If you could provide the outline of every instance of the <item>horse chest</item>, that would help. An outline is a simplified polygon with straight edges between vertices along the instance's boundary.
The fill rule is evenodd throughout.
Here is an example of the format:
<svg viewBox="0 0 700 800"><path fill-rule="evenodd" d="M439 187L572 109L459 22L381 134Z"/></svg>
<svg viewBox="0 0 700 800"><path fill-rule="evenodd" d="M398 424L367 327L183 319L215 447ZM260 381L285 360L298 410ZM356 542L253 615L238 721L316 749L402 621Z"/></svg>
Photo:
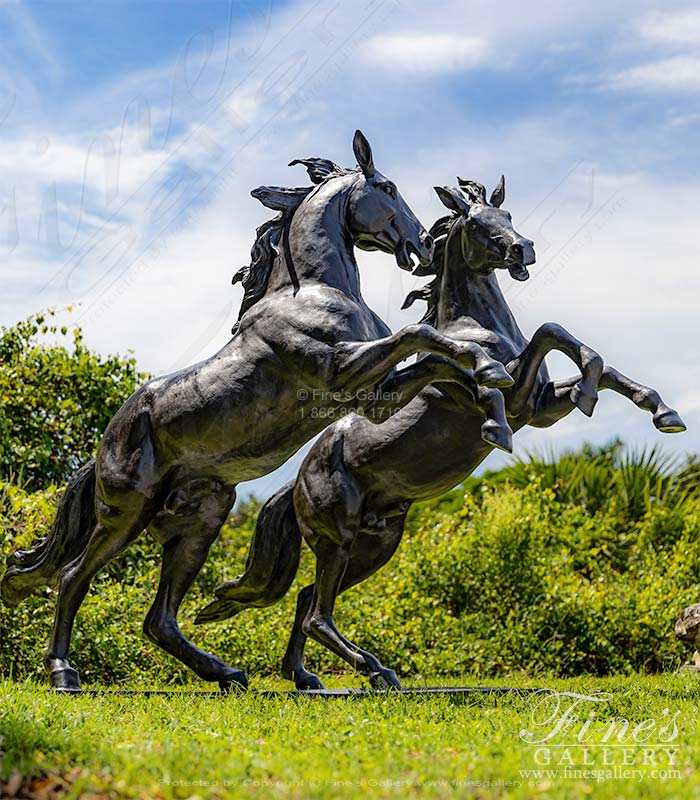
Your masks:
<svg viewBox="0 0 700 800"><path fill-rule="evenodd" d="M279 328L280 337L285 339L290 328L301 331L306 338L334 345L340 341L366 341L389 335L390 330L372 310L360 299L352 298L331 287L313 285L304 288L289 302L285 306L285 324ZM268 332L266 337L275 336L275 332Z"/></svg>

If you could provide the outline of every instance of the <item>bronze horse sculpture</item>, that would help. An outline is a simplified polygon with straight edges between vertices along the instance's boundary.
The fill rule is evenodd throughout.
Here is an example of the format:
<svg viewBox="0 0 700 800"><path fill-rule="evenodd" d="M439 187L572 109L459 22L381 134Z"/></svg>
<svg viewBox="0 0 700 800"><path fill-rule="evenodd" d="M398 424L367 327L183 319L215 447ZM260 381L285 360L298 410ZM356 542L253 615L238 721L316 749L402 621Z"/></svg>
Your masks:
<svg viewBox="0 0 700 800"><path fill-rule="evenodd" d="M352 141L358 168L344 169L325 159L302 159L313 185L301 188L259 187L252 195L279 214L258 229L251 264L233 279L243 281L244 298L233 338L210 359L141 386L114 416L104 434L95 459L80 468L64 492L51 533L32 550L15 553L0 586L5 602L16 604L39 586L60 582L54 626L45 659L54 688L80 690L79 675L67 659L74 620L94 575L147 528L164 547L158 593L143 625L146 636L205 680L218 682L221 687L247 685L246 674L192 644L179 630L177 616L183 597L192 584L233 505L237 483L268 474L325 427L333 416L307 413L312 406L338 413L340 407L358 408L357 394L394 379L394 368L408 356L421 352L441 357L395 405L400 408L436 375L472 388L475 382L502 388L513 383L503 366L472 342L455 341L426 324L409 326L393 334L362 298L353 247L394 253L399 266L411 270L416 256L421 264L429 264L434 243L391 181L375 169L370 145L359 130ZM493 416L482 434L491 441L508 443L510 433L497 390L482 401L483 414Z"/></svg>
<svg viewBox="0 0 700 800"><path fill-rule="evenodd" d="M402 537L406 515L412 503L440 495L465 479L488 455L492 446L480 436L481 411L473 405L472 396L494 393L488 388L439 383L425 387L409 405L377 427L352 414L324 430L303 462L296 480L269 499L259 514L244 574L217 588L217 599L198 614L198 623L224 619L252 606L261 607L274 603L287 592L296 572L303 537L316 555L316 582L300 590L292 633L283 663L283 673L301 689L323 689L320 678L305 669L303 654L309 636L343 658L378 687L401 687L394 671L382 665L376 657L344 637L332 619L336 595L368 578L391 558ZM492 357L504 364L515 383L504 391L508 419L515 432L524 426L549 427L577 407L591 416L599 389L612 389L653 414L653 423L662 433L686 430L679 414L664 404L658 393L603 364L601 357L554 322L540 326L529 342L518 327L495 277L495 269L507 270L516 281L528 279L527 266L535 261L533 246L514 231L510 215L501 208L506 187L503 177L488 201L482 184L460 180L461 189L436 187L437 194L452 213L438 220L430 231L437 241L431 267L421 271L435 275L427 288L409 294L406 305L420 298L429 304L423 320L452 338L479 343ZM550 349L569 355L581 372L571 379L551 381L544 360Z"/></svg>

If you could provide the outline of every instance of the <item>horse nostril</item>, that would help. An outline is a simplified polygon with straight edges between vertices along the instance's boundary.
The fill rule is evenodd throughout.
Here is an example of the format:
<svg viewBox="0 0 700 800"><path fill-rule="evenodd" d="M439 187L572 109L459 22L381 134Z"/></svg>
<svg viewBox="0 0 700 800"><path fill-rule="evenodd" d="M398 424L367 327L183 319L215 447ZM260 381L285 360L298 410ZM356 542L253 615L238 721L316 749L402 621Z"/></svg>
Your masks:
<svg viewBox="0 0 700 800"><path fill-rule="evenodd" d="M429 234L425 234L422 238L422 243L425 248L432 250L434 246L434 240Z"/></svg>
<svg viewBox="0 0 700 800"><path fill-rule="evenodd" d="M533 242L525 239L521 239L520 242L512 244L509 249L509 257L521 263L525 266L535 263L535 254Z"/></svg>

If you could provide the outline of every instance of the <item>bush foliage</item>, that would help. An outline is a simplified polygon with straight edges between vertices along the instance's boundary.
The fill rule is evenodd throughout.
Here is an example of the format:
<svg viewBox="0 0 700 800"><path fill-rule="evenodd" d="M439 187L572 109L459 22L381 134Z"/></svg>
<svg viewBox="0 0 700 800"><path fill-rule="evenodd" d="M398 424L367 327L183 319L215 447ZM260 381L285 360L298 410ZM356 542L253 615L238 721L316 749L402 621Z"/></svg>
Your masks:
<svg viewBox="0 0 700 800"><path fill-rule="evenodd" d="M626 453L616 444L604 451L565 454L560 460L530 459L476 481L434 502L413 508L402 545L387 568L340 598L336 614L341 630L403 674L428 679L470 672L490 677L518 670L563 675L638 671L654 672L679 666L688 654L673 636L673 622L681 608L700 599L700 501L694 491L680 488L687 471L664 471L670 490L660 493L620 495L617 482L628 483L631 470L641 486L655 487L662 459ZM187 670L141 636L141 623L155 594L160 560L158 546L145 536L97 577L79 616L73 643L73 662L90 682L154 681L178 683L192 679ZM296 590L312 580L314 558L305 551L296 585L280 605L247 613L221 624L199 628L190 624L196 610L206 604L218 582L242 569L258 509L250 502L228 521L181 613L182 627L199 645L254 673L276 673L293 616ZM48 588L15 610L0 606L0 672L16 677L41 676L41 652L50 630L56 590ZM55 486L35 494L4 484L3 553L26 546L47 529L59 494ZM310 642L309 664L322 672L345 667L341 661ZM598 481L597 469L608 470L608 481Z"/></svg>

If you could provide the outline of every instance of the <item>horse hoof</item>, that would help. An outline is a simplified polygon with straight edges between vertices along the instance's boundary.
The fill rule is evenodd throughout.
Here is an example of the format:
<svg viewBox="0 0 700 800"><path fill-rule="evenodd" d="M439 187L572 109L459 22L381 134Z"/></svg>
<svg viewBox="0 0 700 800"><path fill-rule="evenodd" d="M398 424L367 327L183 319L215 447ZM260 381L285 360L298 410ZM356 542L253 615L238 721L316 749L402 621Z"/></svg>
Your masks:
<svg viewBox="0 0 700 800"><path fill-rule="evenodd" d="M235 670L231 669L223 679L219 680L219 688L222 693L241 692L247 689L249 684L247 674L240 670Z"/></svg>
<svg viewBox="0 0 700 800"><path fill-rule="evenodd" d="M513 385L514 381L503 365L498 362L492 364L475 370L474 375L475 380L481 385L490 388L496 388L500 389L507 388Z"/></svg>
<svg viewBox="0 0 700 800"><path fill-rule="evenodd" d="M376 690L395 689L400 690L402 687L395 672L390 669L384 668L379 671L369 674L369 679L371 687Z"/></svg>
<svg viewBox="0 0 700 800"><path fill-rule="evenodd" d="M318 690L323 690L325 688L319 677L312 673L306 673L306 674L297 678L295 682L297 690L303 691Z"/></svg>
<svg viewBox="0 0 700 800"><path fill-rule="evenodd" d="M501 425L493 420L488 420L481 425L481 435L482 439L494 447L509 453L513 451L513 434L510 427Z"/></svg>
<svg viewBox="0 0 700 800"><path fill-rule="evenodd" d="M598 399L597 393L587 393L578 386L574 386L570 396L572 401L586 416L591 417L597 403Z"/></svg>
<svg viewBox="0 0 700 800"><path fill-rule="evenodd" d="M70 667L63 667L51 671L50 676L50 682L53 689L57 691L74 692L81 692L82 688L80 683L79 674L76 670Z"/></svg>
<svg viewBox="0 0 700 800"><path fill-rule="evenodd" d="M656 412L653 417L653 422L655 426L660 432L667 433L684 432L687 428L679 414L675 410L666 407Z"/></svg>

